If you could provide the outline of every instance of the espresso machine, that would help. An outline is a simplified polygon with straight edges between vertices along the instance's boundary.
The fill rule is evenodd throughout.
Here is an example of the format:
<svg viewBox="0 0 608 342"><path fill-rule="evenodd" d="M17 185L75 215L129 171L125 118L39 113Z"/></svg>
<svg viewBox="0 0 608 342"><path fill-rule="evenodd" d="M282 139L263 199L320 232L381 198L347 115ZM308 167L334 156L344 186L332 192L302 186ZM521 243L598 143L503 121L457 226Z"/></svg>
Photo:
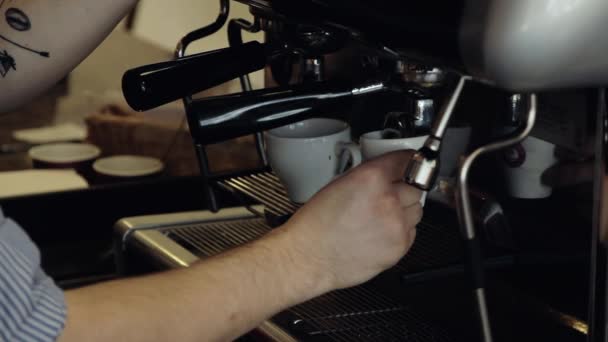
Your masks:
<svg viewBox="0 0 608 342"><path fill-rule="evenodd" d="M118 263L124 267L133 254L149 256L164 267L186 267L192 262L255 239L286 220L300 205L287 200L285 190L269 166L262 132L310 118L336 118L350 122L354 135L377 129L395 128L429 136L404 170L403 181L430 193L416 243L403 261L374 280L356 288L337 291L292 308L264 323L248 338L275 341L506 341L518 340L608 341L605 224L605 149L608 123L603 85L608 78L608 41L602 39L608 17L608 1L546 0L368 1L352 0L237 0L248 5L255 20L228 19L230 0L220 0L220 14L215 22L185 36L178 44L174 60L129 70L122 80L126 100L135 110L146 110L182 98L200 166L210 211L123 219L116 225ZM504 188L496 164L501 158L518 167L521 154L538 161L544 157L525 147L534 138L572 157L568 161L590 176L575 189L571 185L544 195L515 196ZM260 160L260 169L214 174L205 150L209 145L253 134ZM188 45L228 25L229 48L187 56ZM473 133L466 149L446 156L450 129L457 125L469 125ZM210 98L195 98L196 93L236 78L240 79L243 92ZM253 91L247 74L264 69L272 86ZM217 192L227 191L244 202L241 208L222 208ZM265 32L265 42L243 42L242 32ZM451 159L458 170L440 174L446 159Z"/></svg>

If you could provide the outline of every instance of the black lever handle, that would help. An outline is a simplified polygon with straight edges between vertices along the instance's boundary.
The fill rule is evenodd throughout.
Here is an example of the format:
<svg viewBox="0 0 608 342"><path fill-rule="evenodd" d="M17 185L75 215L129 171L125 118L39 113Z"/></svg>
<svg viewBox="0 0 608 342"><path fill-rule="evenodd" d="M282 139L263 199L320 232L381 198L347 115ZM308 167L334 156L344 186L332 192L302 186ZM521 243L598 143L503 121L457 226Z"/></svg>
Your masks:
<svg viewBox="0 0 608 342"><path fill-rule="evenodd" d="M317 117L340 117L357 96L381 92L390 89L383 83L377 83L355 88L322 83L311 85L303 85L262 90L203 99L194 101L188 114L191 133L197 142L204 145L215 143L267 130L310 118Z"/></svg>
<svg viewBox="0 0 608 342"><path fill-rule="evenodd" d="M140 111L151 109L181 98L210 88L231 80L245 74L260 70L266 65L267 57L267 47L259 42L253 41L242 45L184 57L177 60L148 65L129 70L123 75L122 84L123 91L126 101L134 109Z"/></svg>

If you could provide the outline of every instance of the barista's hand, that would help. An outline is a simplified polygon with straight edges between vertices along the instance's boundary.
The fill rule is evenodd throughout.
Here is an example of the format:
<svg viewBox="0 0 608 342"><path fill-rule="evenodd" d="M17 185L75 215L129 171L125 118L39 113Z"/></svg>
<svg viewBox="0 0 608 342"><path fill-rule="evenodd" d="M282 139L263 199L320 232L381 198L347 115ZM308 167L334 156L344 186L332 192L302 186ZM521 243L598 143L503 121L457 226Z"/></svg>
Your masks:
<svg viewBox="0 0 608 342"><path fill-rule="evenodd" d="M422 217L422 208L419 202L422 192L403 183L402 178L412 152L403 151L391 153L363 164L329 185L312 198L284 227L285 233L293 243L294 260L303 260L314 273L322 278L325 285L325 291L357 285L370 279L399 261L409 249L414 241L416 232L415 227Z"/></svg>

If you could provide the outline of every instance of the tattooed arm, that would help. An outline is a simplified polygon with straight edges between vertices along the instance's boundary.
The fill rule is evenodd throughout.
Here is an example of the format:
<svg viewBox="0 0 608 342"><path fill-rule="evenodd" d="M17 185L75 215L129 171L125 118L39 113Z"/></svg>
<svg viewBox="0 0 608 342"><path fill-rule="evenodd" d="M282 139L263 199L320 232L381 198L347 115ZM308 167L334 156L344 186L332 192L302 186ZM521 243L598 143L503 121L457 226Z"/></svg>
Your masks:
<svg viewBox="0 0 608 342"><path fill-rule="evenodd" d="M120 20L138 0L114 0L110 1L88 0L59 0L55 1L35 0L0 0L0 90L0 112L11 110L46 90L60 80L84 59L111 31Z"/></svg>

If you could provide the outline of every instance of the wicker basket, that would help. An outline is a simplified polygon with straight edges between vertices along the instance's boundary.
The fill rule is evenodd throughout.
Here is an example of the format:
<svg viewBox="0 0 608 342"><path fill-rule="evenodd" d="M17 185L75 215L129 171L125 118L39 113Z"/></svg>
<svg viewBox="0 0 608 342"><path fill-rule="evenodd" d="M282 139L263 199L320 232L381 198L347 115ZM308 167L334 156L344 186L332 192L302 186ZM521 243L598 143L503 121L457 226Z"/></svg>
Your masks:
<svg viewBox="0 0 608 342"><path fill-rule="evenodd" d="M100 147L105 155L133 154L154 157L163 160L168 175L177 176L195 175L199 173L198 165L192 141L182 109L179 105L166 106L152 111L142 113L134 112L121 104L112 104L102 108L97 112L88 116L86 120L90 142ZM258 167L259 162L252 137L244 137L208 147L208 156L213 171L224 171Z"/></svg>

